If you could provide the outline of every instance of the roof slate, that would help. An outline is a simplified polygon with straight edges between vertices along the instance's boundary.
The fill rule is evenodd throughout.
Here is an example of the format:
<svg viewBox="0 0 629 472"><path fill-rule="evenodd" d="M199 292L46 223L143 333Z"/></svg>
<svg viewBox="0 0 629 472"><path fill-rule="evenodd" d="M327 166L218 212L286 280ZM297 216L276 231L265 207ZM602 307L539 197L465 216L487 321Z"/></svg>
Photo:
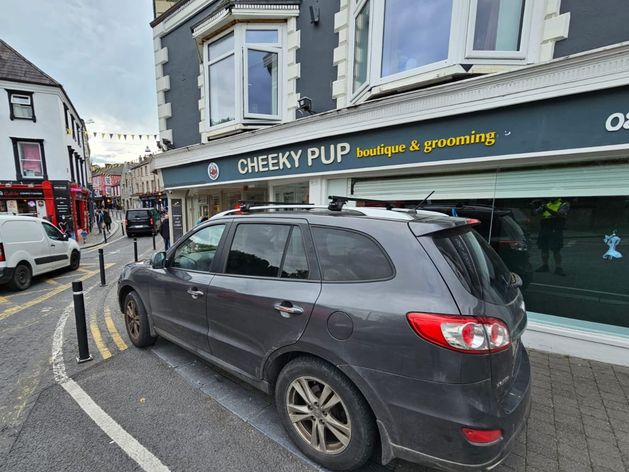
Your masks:
<svg viewBox="0 0 629 472"><path fill-rule="evenodd" d="M0 80L5 80L55 86L60 87L61 85L51 77L36 66L1 39L0 40Z"/></svg>

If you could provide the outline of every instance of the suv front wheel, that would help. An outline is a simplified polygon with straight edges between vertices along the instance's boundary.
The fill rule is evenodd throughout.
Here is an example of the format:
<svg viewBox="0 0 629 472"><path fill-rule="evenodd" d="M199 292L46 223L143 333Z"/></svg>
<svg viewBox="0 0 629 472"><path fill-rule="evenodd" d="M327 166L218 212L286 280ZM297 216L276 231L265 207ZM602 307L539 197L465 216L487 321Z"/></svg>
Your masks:
<svg viewBox="0 0 629 472"><path fill-rule="evenodd" d="M327 468L335 470L351 470L362 466L370 457L373 452L376 434L373 416L369 407L357 388L341 373L330 365L318 359L305 357L293 360L284 367L280 373L276 384L275 397L276 404L282 423L293 441L305 455Z"/></svg>

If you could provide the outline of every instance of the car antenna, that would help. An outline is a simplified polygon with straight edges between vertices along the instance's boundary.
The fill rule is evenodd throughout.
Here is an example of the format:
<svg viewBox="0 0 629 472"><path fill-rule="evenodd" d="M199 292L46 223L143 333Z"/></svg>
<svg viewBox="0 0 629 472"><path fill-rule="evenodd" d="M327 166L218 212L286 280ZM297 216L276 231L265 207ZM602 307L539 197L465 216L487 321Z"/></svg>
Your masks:
<svg viewBox="0 0 629 472"><path fill-rule="evenodd" d="M417 210L421 208L427 201L435 192L434 190L424 198L424 200L418 204L415 208L415 210Z"/></svg>

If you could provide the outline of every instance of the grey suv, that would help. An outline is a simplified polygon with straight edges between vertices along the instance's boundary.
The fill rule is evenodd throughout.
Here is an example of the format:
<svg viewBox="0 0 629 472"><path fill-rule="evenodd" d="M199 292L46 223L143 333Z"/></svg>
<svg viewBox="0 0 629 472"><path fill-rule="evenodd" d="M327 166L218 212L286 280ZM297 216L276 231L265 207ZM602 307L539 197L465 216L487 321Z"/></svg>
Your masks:
<svg viewBox="0 0 629 472"><path fill-rule="evenodd" d="M448 470L487 470L503 460L528 416L530 401L530 365L520 338L527 321L518 281L489 246L472 228L475 221L422 211L405 212L373 208L344 209L339 205L272 211L268 207L250 208L242 214L226 212L191 230L166 253L156 253L150 261L127 265L119 278L118 295L130 339L138 348L153 344L158 334L274 396L279 415L291 439L310 458L330 469L345 470L361 467L377 450L382 464L400 458Z"/></svg>

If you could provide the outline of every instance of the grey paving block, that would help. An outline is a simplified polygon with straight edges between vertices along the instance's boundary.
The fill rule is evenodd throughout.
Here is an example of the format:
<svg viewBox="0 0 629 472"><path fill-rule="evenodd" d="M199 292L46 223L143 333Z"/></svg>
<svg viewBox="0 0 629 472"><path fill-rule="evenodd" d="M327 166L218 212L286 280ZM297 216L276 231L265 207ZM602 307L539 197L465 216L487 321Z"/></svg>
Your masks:
<svg viewBox="0 0 629 472"><path fill-rule="evenodd" d="M593 455L591 457L592 465L595 466L605 467L612 471L617 472L626 472L624 465L621 458L607 455Z"/></svg>
<svg viewBox="0 0 629 472"><path fill-rule="evenodd" d="M566 457L559 457L559 468L560 472L591 472L592 469L589 463L585 464L580 462L573 461Z"/></svg>
<svg viewBox="0 0 629 472"><path fill-rule="evenodd" d="M553 471L558 471L559 467L557 459L550 459L538 453L528 452L526 457L527 471L529 467L537 468L542 471L550 472Z"/></svg>
<svg viewBox="0 0 629 472"><path fill-rule="evenodd" d="M582 448L576 447L570 444L562 443L560 442L558 445L558 453L561 466L561 459L563 458L586 465L589 467L590 463L589 454L587 448Z"/></svg>

